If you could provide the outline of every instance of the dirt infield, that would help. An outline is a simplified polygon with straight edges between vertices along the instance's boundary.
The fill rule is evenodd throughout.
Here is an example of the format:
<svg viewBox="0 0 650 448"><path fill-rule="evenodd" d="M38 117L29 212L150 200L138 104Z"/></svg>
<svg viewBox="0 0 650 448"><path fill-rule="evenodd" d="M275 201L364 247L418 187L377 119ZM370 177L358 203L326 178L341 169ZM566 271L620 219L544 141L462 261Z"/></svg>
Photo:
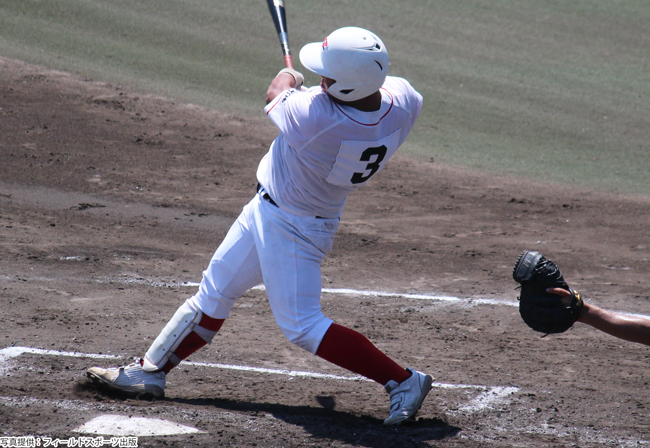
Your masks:
<svg viewBox="0 0 650 448"><path fill-rule="evenodd" d="M141 401L102 394L83 381L83 370L92 365L118 365L142 354L181 302L193 294L203 268L241 208L254 194L256 166L276 132L264 116L239 117L149 96L0 58L0 357L0 436L79 437L78 427L101 415L156 418L191 426L199 433L139 437L139 447L459 447L642 446L650 444L649 347L623 342L579 323L565 334L542 338L524 326L517 313L512 267L522 249L537 249L558 263L570 285L601 307L650 316L650 237L648 218L650 199L576 189L465 170L398 157L367 186L350 197L333 251L323 265L325 314L360 331L400 363L433 374L437 382L416 421L402 427L383 427L389 400L380 386L361 379L289 345L275 325L262 289L255 289L243 296L214 342L170 374L165 400Z"/></svg>

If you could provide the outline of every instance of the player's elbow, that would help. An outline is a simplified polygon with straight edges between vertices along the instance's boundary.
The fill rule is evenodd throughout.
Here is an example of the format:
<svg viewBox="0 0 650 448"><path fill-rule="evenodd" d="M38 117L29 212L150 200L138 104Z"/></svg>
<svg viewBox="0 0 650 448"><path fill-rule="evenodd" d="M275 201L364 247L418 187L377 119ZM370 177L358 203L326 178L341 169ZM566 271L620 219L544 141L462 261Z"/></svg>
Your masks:
<svg viewBox="0 0 650 448"><path fill-rule="evenodd" d="M280 92L277 92L276 89L272 89L271 87L267 90L266 97L266 104L268 104L275 99Z"/></svg>

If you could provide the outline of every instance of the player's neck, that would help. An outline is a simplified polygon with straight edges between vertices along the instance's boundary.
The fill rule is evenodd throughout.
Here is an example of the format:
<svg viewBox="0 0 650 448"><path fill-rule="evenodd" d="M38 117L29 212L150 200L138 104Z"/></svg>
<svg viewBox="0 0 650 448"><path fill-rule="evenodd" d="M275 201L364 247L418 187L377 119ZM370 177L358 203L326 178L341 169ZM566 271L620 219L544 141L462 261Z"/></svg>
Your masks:
<svg viewBox="0 0 650 448"><path fill-rule="evenodd" d="M373 94L369 96L356 101L348 102L344 102L337 99L333 97L331 97L335 102L342 105L351 107L364 112L373 112L379 110L381 106L382 100L382 96L380 91L378 91Z"/></svg>

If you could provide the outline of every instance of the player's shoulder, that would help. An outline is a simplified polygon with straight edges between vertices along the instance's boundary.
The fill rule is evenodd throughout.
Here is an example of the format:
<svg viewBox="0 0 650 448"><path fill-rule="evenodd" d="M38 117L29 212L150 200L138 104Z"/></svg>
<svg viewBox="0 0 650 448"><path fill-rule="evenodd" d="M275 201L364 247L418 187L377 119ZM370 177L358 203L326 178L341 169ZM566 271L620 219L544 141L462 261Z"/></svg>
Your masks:
<svg viewBox="0 0 650 448"><path fill-rule="evenodd" d="M400 77L392 76L387 76L382 87L390 91L392 90L396 94L403 94L407 95L412 94L418 94L418 93L408 80Z"/></svg>
<svg viewBox="0 0 650 448"><path fill-rule="evenodd" d="M311 135L319 132L323 129L335 125L340 118L334 109L334 105L325 92L319 86L300 91L293 89L284 92L266 106L265 112L276 124L283 123L281 129L288 131L294 131L299 129L299 134Z"/></svg>
<svg viewBox="0 0 650 448"><path fill-rule="evenodd" d="M289 89L283 92L266 106L267 112L278 106L296 112L302 109L312 109L312 111L316 108L326 108L329 104L327 96L318 85L304 90Z"/></svg>
<svg viewBox="0 0 650 448"><path fill-rule="evenodd" d="M412 86L408 80L400 77L387 76L382 88L389 92L393 98L395 105L408 107L409 104L418 107L422 104L423 99L422 95Z"/></svg>

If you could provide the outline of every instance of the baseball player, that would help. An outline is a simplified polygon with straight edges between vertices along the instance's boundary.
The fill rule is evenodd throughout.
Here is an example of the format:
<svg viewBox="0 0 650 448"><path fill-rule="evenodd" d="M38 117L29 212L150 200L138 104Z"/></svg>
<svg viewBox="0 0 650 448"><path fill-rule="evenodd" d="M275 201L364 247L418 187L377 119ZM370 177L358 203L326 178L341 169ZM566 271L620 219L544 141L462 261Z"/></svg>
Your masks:
<svg viewBox="0 0 650 448"><path fill-rule="evenodd" d="M182 360L211 341L229 315L237 298L254 286L264 282L273 317L289 341L319 357L382 384L390 397L390 412L385 424L398 424L414 417L432 386L432 377L411 368L405 369L377 348L364 335L336 323L323 314L320 303L322 259L330 252L347 196L384 168L387 162L405 140L421 111L422 97L404 78L388 77L389 57L383 42L373 32L355 27L346 27L334 31L322 42L309 43L301 49L299 57L304 67L321 76L320 86L303 88L303 75L292 69L282 69L267 89L265 112L280 131L260 163L257 172L258 192L243 210L210 261L197 293L182 304L140 361L124 367L106 369L95 367L87 370L87 376L97 384L134 395L164 396L166 374Z"/></svg>

